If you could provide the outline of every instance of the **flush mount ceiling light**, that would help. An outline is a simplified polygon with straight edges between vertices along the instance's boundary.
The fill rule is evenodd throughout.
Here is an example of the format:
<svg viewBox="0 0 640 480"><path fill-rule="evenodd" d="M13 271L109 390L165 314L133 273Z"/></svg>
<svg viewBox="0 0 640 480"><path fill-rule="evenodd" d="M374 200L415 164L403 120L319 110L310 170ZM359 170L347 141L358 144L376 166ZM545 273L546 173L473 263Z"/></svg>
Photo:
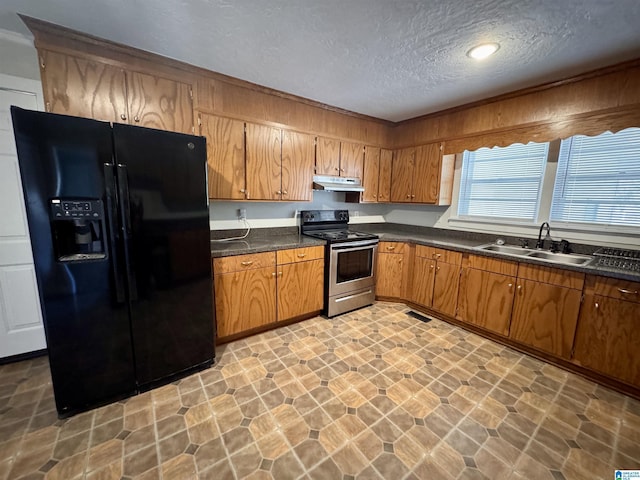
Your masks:
<svg viewBox="0 0 640 480"><path fill-rule="evenodd" d="M467 56L474 59L479 60L485 59L495 53L501 46L497 43L487 43L478 45L472 48L467 52Z"/></svg>

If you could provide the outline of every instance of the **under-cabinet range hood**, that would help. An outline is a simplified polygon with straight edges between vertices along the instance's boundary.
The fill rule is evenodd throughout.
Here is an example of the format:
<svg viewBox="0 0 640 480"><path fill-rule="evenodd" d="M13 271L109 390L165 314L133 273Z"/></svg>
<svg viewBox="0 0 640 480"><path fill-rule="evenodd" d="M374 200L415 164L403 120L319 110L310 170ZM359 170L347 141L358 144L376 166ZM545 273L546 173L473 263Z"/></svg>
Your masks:
<svg viewBox="0 0 640 480"><path fill-rule="evenodd" d="M316 190L342 192L363 192L364 188L361 183L361 179L352 177L319 176L317 175L313 177L313 189Z"/></svg>

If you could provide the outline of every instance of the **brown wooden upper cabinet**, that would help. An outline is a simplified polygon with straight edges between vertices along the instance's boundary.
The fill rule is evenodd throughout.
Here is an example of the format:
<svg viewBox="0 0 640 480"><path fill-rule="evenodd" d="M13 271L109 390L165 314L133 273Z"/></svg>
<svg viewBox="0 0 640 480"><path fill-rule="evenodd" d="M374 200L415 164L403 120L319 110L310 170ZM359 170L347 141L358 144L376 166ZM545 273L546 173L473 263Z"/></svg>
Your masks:
<svg viewBox="0 0 640 480"><path fill-rule="evenodd" d="M393 151L370 146L365 146L364 163L364 168L362 180L364 189L360 197L361 202L390 202L391 178L392 152Z"/></svg>
<svg viewBox="0 0 640 480"><path fill-rule="evenodd" d="M392 164L391 187L391 202L412 203L423 203L436 204L438 199L441 169L441 147L439 143L433 143L416 147L407 148L396 151Z"/></svg>
<svg viewBox="0 0 640 480"><path fill-rule="evenodd" d="M316 162L316 175L328 175L350 177L362 178L363 172L364 145L357 143L346 142L323 137L317 137Z"/></svg>
<svg viewBox="0 0 640 480"><path fill-rule="evenodd" d="M153 75L127 71L92 59L82 58L51 51L41 50L40 55L40 64L46 108L49 112L86 117L104 121L123 123L190 134L194 133L192 94L191 85Z"/></svg>
<svg viewBox="0 0 640 480"><path fill-rule="evenodd" d="M312 200L312 182L314 158L314 137L307 134L285 130L265 125L200 113L201 134L207 138L209 184L209 196L216 199L308 201Z"/></svg>
<svg viewBox="0 0 640 480"><path fill-rule="evenodd" d="M209 198L240 200L245 199L245 145L244 122L237 120L205 114L199 114L200 134L206 137L207 141L208 188Z"/></svg>

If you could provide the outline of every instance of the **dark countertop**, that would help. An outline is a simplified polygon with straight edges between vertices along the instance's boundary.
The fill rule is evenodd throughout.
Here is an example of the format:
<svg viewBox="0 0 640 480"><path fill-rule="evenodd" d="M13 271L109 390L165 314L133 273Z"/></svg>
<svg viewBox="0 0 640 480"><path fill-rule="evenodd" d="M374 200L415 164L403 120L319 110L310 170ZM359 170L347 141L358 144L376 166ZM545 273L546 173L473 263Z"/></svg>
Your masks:
<svg viewBox="0 0 640 480"><path fill-rule="evenodd" d="M325 241L304 236L298 234L297 228L275 228L273 229L261 229L250 232L246 239L220 242L215 240L216 238L225 238L219 234L229 237L236 237L241 235L234 231L220 231L212 232L211 251L212 258L279 250L303 247L318 246L322 246L327 245Z"/></svg>
<svg viewBox="0 0 640 480"><path fill-rule="evenodd" d="M519 245L519 237L513 237L506 235L485 234L424 227L415 227L393 224L362 224L352 229L359 230L377 234L381 241L387 241L408 242L423 245L444 248L512 261L562 269L626 280L640 282L640 273L590 265L596 261L583 266L557 263L531 257L511 255L479 249L479 246L495 243L497 238L503 239L507 245ZM591 255L600 247L571 243L573 252L583 255ZM536 239L529 239L529 245L535 245Z"/></svg>
<svg viewBox="0 0 640 480"><path fill-rule="evenodd" d="M515 256L479 249L480 246L495 242L497 238L503 239L507 245L518 245L519 237L442 229L395 224L380 223L378 224L358 224L350 225L351 229L377 234L381 241L389 241L406 242L449 249L518 262L557 268L632 281L640 281L640 273L587 265L583 266L554 263L536 258ZM212 257L219 257L311 246L326 245L325 241L299 235L296 227L261 229L251 231L246 239L227 242L211 242ZM588 245L571 243L573 252L589 256L599 247ZM212 239L222 236L240 236L243 231L211 231ZM535 239L529 239L529 245L535 245Z"/></svg>

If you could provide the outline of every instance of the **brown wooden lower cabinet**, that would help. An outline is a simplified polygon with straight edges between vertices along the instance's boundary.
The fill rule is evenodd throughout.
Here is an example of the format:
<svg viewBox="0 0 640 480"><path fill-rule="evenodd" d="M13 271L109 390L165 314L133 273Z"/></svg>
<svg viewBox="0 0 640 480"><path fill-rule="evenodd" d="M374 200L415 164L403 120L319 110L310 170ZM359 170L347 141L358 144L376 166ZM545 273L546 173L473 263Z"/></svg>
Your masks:
<svg viewBox="0 0 640 480"><path fill-rule="evenodd" d="M456 319L470 323L501 335L508 336L510 326L518 263L498 259L468 254L463 255Z"/></svg>
<svg viewBox="0 0 640 480"><path fill-rule="evenodd" d="M312 247L217 258L213 260L215 305L218 338L235 336L282 321L317 312L323 309L324 293L324 246Z"/></svg>
<svg viewBox="0 0 640 480"><path fill-rule="evenodd" d="M283 265L279 265L277 269L277 300L278 320L284 320L297 317L307 313L322 310L324 299L324 259L313 260Z"/></svg>
<svg viewBox="0 0 640 480"><path fill-rule="evenodd" d="M585 274L546 267L520 264L518 270L518 275L515 299L511 321L510 338L517 341L565 359L570 359L580 305Z"/></svg>
<svg viewBox="0 0 640 480"><path fill-rule="evenodd" d="M462 254L454 251L418 245L415 250L415 258L413 262L412 284L410 290L409 299L415 303L428 307L451 316L455 314L457 303L460 269Z"/></svg>
<svg viewBox="0 0 640 480"><path fill-rule="evenodd" d="M214 275L217 334L220 338L236 334L276 322L276 279L274 267L266 267L257 269Z"/></svg>
<svg viewBox="0 0 640 480"><path fill-rule="evenodd" d="M407 272L407 263L405 260L405 254L409 247L405 243L397 242L380 242L378 248L376 271L376 296L382 297L401 298L405 296Z"/></svg>
<svg viewBox="0 0 640 480"><path fill-rule="evenodd" d="M573 362L640 388L640 323L640 283L621 281L588 275L585 287L585 295L579 318L574 347Z"/></svg>
<svg viewBox="0 0 640 480"><path fill-rule="evenodd" d="M468 322L498 334L508 336L511 318L514 294L515 277L469 268L463 269L461 274L456 318L463 321Z"/></svg>

